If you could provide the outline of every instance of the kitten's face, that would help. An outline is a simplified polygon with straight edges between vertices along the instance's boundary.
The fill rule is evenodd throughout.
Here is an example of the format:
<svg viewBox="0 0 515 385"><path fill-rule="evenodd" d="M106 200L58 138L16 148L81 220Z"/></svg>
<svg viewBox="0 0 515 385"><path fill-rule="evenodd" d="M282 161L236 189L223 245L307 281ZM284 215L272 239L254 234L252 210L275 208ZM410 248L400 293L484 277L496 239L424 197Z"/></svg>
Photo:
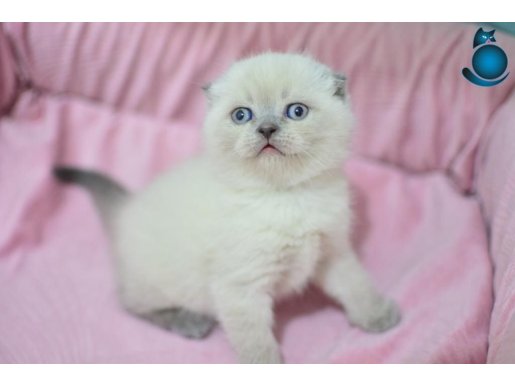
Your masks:
<svg viewBox="0 0 515 385"><path fill-rule="evenodd" d="M299 55L269 53L241 61L232 66L226 74L209 88L208 93L211 103L205 126L208 151L219 161L223 162L225 167L234 168L274 182L286 181L286 184L293 184L312 177L325 170L336 167L344 157L351 121L351 114L344 94L342 78L337 77L326 67L306 57Z"/></svg>

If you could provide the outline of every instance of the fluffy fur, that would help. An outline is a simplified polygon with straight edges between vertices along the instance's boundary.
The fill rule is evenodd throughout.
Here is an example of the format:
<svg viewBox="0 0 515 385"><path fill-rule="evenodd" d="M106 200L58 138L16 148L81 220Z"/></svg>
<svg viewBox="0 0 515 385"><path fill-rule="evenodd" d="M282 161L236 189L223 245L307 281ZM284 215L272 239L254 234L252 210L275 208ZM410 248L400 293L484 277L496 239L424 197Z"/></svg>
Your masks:
<svg viewBox="0 0 515 385"><path fill-rule="evenodd" d="M277 363L281 361L280 351L273 332L273 304L275 300L302 291L311 280L343 306L350 322L368 331L379 332L394 326L401 319L396 305L378 293L360 264L348 241L351 216L347 183L341 173L341 164L345 156L352 123L352 118L342 76L334 74L329 68L305 56L289 54L268 53L237 62L221 78L206 89L210 107L204 125L205 151L202 155L163 175L143 191L124 199L112 217L110 230L118 263L120 295L127 309L163 327L173 329L189 337L202 337L211 330L213 318L221 322L242 363ZM310 107L304 120L292 120L285 115L286 106L298 102ZM238 107L251 108L254 118L245 124L235 124L230 115ZM257 131L264 125L272 125L278 129L268 140ZM276 150L261 151L268 142Z"/></svg>

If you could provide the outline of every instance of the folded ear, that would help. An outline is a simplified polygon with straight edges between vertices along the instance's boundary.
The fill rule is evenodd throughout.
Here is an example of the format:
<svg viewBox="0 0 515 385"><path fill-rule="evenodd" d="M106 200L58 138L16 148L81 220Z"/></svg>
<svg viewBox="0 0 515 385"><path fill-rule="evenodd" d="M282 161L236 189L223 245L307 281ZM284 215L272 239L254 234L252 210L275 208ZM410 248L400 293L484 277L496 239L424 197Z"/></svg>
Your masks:
<svg viewBox="0 0 515 385"><path fill-rule="evenodd" d="M213 100L212 85L212 83L208 83L201 87L207 99L209 104L211 104Z"/></svg>
<svg viewBox="0 0 515 385"><path fill-rule="evenodd" d="M208 95L211 87L211 83L207 83L209 84L206 84L201 87L204 92L206 95L207 97Z"/></svg>
<svg viewBox="0 0 515 385"><path fill-rule="evenodd" d="M339 97L343 100L345 100L346 96L346 85L347 81L346 77L342 74L338 73L333 73L333 74L335 89L334 95Z"/></svg>

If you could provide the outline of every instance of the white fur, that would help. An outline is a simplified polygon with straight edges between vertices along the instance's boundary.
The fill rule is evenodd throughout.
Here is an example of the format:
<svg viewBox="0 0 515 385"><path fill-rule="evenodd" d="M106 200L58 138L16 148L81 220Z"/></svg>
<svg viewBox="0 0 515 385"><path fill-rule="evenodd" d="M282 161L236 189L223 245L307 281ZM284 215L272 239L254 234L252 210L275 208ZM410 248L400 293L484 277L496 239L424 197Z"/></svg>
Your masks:
<svg viewBox="0 0 515 385"><path fill-rule="evenodd" d="M309 281L313 281L344 306L351 322L368 330L377 331L389 328L398 322L399 314L394 304L378 294L357 261L348 241L351 214L347 184L340 171L341 163L345 156L352 120L348 99L335 94L339 83L329 68L301 55L267 53L238 62L208 90L210 105L204 128L206 150L203 155L167 173L124 205L115 221L115 250L118 257L121 294L126 307L138 314L173 307L183 307L193 311L215 316L225 329L242 362L280 363L280 352L273 333L273 301L304 289ZM263 122L275 122L281 129L272 136L271 143L283 153L258 153L267 142L255 129ZM299 101L311 109L304 120L295 122L284 115L286 105ZM231 120L231 112L238 107L249 107L254 113L254 120L238 126Z"/></svg>

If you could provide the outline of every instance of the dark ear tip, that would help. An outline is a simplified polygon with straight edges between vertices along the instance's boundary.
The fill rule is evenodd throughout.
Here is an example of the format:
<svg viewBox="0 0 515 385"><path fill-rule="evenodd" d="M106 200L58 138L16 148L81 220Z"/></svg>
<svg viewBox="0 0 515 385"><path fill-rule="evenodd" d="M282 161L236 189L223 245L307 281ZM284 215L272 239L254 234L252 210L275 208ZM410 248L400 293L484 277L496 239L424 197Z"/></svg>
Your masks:
<svg viewBox="0 0 515 385"><path fill-rule="evenodd" d="M346 95L346 89L347 77L344 75L340 73L334 72L333 75L335 86L335 91L334 95L344 99Z"/></svg>

